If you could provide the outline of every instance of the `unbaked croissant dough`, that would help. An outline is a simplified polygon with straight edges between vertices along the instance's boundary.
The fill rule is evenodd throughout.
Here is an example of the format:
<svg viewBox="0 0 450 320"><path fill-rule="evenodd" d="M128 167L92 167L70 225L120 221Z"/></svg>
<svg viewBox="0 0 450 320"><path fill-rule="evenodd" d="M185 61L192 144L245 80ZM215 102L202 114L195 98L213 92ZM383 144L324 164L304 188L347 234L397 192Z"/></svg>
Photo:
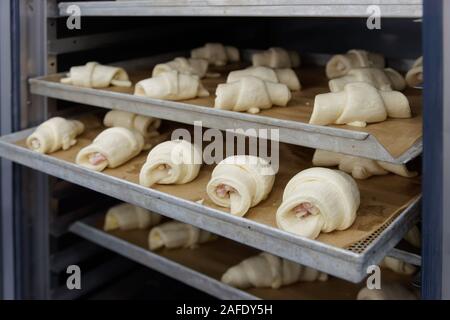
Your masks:
<svg viewBox="0 0 450 320"><path fill-rule="evenodd" d="M398 283L389 283L383 282L381 285L381 289L370 289L366 287L362 288L359 292L357 296L357 300L417 300L418 298L416 294L411 290L408 289L405 285Z"/></svg>
<svg viewBox="0 0 450 320"><path fill-rule="evenodd" d="M406 84L405 80L402 75L393 69L389 68L384 69L372 68L353 68L344 76L330 80L329 83L329 87L331 92L338 92L344 90L345 85L349 83L356 82L363 82L367 83L380 90L388 90L386 91L394 90L401 91L405 89Z"/></svg>
<svg viewBox="0 0 450 320"><path fill-rule="evenodd" d="M240 111L246 111L250 113L258 113L262 109L270 109L273 105L282 106L286 106L292 97L291 93L288 87L284 84L266 81L260 79L252 76L245 76L239 80L231 83L219 84L216 91L215 108L227 110Z"/></svg>
<svg viewBox="0 0 450 320"><path fill-rule="evenodd" d="M92 143L92 144L80 150L76 158L76 163L91 170L102 171L106 168L115 168L125 163L139 154L144 149L144 139L140 133L136 131L120 127L114 127L105 130L96 137Z"/></svg>
<svg viewBox="0 0 450 320"><path fill-rule="evenodd" d="M105 216L104 229L106 231L110 231L118 229L122 230L145 229L158 224L161 222L162 218L160 215L154 213L143 208L139 207L126 203L122 203L122 204L112 207L108 211Z"/></svg>
<svg viewBox="0 0 450 320"><path fill-rule="evenodd" d="M413 246L417 248L421 248L421 232L418 227L417 225L416 225L409 230L404 237L405 240Z"/></svg>
<svg viewBox="0 0 450 320"><path fill-rule="evenodd" d="M301 89L301 85L299 80L296 74L293 70L289 68L279 69L273 69L266 67L261 66L257 67L251 67L241 70L234 71L230 72L227 78L227 83L229 83L240 80L242 78L247 76L251 76L267 81L271 82L280 83L287 85L289 89L293 91L297 91Z"/></svg>
<svg viewBox="0 0 450 320"><path fill-rule="evenodd" d="M416 268L416 267L412 265L398 259L391 257L387 256L381 261L380 266L388 269L396 273L407 275L411 275L415 273L417 269Z"/></svg>
<svg viewBox="0 0 450 320"><path fill-rule="evenodd" d="M411 69L407 72L406 76L406 80L407 84L411 87L417 87L422 85L423 81L423 57L419 57L414 63Z"/></svg>
<svg viewBox="0 0 450 320"><path fill-rule="evenodd" d="M76 137L84 132L84 125L80 121L74 120L69 120L59 117L55 117L46 121L37 127L33 134L28 137L26 141L27 147L32 150L41 153L46 154L55 152L61 149L63 150L67 150L77 143Z"/></svg>
<svg viewBox="0 0 450 320"><path fill-rule="evenodd" d="M385 175L391 172L404 177L413 177L417 175L417 172L410 172L405 165L397 164L393 164L381 161L347 155L329 151L321 150L316 150L312 161L314 166L325 167L338 166L340 170L352 174L353 178L358 179L366 179L374 175Z"/></svg>
<svg viewBox="0 0 450 320"><path fill-rule="evenodd" d="M111 66L102 65L96 62L90 62L83 66L72 67L66 78L61 79L62 83L75 85L76 86L92 88L105 88L111 86L111 85L121 87L131 87L132 85L126 72L123 68Z"/></svg>
<svg viewBox="0 0 450 320"><path fill-rule="evenodd" d="M197 59L205 59L211 64L218 66L223 66L230 62L236 62L240 61L240 56L239 51L237 48L230 46L225 46L220 43L207 43L202 47L191 50L191 57Z"/></svg>
<svg viewBox="0 0 450 320"><path fill-rule="evenodd" d="M124 111L117 110L113 110L108 112L105 116L103 122L106 127L123 127L129 129L133 129L137 131L145 138L151 138L159 135L158 130L161 124L161 120L156 118L144 116Z"/></svg>
<svg viewBox="0 0 450 320"><path fill-rule="evenodd" d="M298 53L294 51L288 51L282 48L276 47L272 47L265 51L252 54L252 62L253 66L264 66L272 68L295 68L300 66L300 57Z"/></svg>
<svg viewBox="0 0 450 320"><path fill-rule="evenodd" d="M291 179L285 188L283 195L283 201L276 214L276 219L278 227L283 230L302 236L313 239L317 238L321 232L327 233L336 230L344 230L350 227L353 223L356 217L356 213L360 204L360 195L358 187L354 180L347 174L336 170L332 170L324 168L310 168L299 173Z"/></svg>
<svg viewBox="0 0 450 320"><path fill-rule="evenodd" d="M342 54L334 55L328 62L326 66L326 76L330 79L343 76L347 74L350 70L354 68L367 67L372 67L384 69L385 65L385 60L383 56L379 54L374 53L363 50L349 50L346 54Z"/></svg>
<svg viewBox="0 0 450 320"><path fill-rule="evenodd" d="M230 208L230 213L237 216L244 216L250 208L255 206L267 198L272 189L275 178L275 173L267 160L254 156L248 156L241 155L229 157L219 163L213 171L211 179L207 186L207 192L212 201L220 207Z"/></svg>
<svg viewBox="0 0 450 320"><path fill-rule="evenodd" d="M184 140L174 140L165 142L158 145L150 151L146 162L142 168L140 174L140 184L146 187L150 187L155 184L185 184L192 181L198 176L202 163L202 153L199 147Z"/></svg>
<svg viewBox="0 0 450 320"><path fill-rule="evenodd" d="M243 289L252 287L259 288L271 288L275 289L292 284L299 281L307 282L320 281L326 281L329 275L316 270L267 253L261 253L261 254L248 258L236 265L228 269L222 276L221 281L231 286Z"/></svg>
<svg viewBox="0 0 450 320"><path fill-rule="evenodd" d="M209 96L209 92L204 88L198 76L184 74L174 70L165 72L155 77L143 80L137 83L135 89L135 95L164 100L185 100L200 97L205 97Z"/></svg>
<svg viewBox="0 0 450 320"><path fill-rule="evenodd" d="M408 99L405 95L397 91L382 91L378 90L369 84L361 82L348 83L344 88L345 91L320 94L315 97L314 108L310 120L310 124L322 125L335 124L345 124L353 126L364 127L369 123L380 122L385 121L388 116L392 118L411 118L411 111Z"/></svg>
<svg viewBox="0 0 450 320"><path fill-rule="evenodd" d="M152 77L155 77L165 72L171 71L173 70L182 73L191 75L195 75L201 78L205 77L208 69L208 61L201 59L196 59L190 58L190 59L182 57L178 57L173 60L168 62L156 65L153 70Z"/></svg>
<svg viewBox="0 0 450 320"><path fill-rule="evenodd" d="M153 228L150 232L148 238L149 249L153 251L165 247L169 249L184 248L193 248L200 244L202 244L217 239L217 236L209 232L181 222L172 221Z"/></svg>

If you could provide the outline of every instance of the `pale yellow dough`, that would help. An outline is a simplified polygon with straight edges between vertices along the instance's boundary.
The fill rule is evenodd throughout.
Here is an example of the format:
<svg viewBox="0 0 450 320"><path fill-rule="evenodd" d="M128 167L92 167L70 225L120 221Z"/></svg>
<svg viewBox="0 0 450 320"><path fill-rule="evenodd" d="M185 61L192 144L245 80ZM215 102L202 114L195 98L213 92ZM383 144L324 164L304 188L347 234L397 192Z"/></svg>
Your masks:
<svg viewBox="0 0 450 320"><path fill-rule="evenodd" d="M118 229L123 230L145 229L156 225L160 223L162 219L161 216L143 208L139 207L126 203L122 203L109 209L105 216L104 229L106 231L110 231Z"/></svg>
<svg viewBox="0 0 450 320"><path fill-rule="evenodd" d="M90 62L83 66L72 67L66 78L61 79L62 83L83 87L94 88L105 88L111 86L126 87L130 87L133 85L129 80L129 76L123 68L111 66L102 65L96 62Z"/></svg>

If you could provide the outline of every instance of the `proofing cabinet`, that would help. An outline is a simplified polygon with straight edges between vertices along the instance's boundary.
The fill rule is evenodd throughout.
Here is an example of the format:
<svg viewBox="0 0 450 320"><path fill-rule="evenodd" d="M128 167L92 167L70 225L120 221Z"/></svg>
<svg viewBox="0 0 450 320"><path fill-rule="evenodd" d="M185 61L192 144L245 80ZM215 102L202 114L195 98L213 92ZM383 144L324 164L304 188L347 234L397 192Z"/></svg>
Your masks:
<svg viewBox="0 0 450 320"><path fill-rule="evenodd" d="M65 299L119 297L122 286L134 286L146 277L158 281L176 280L172 286L185 284L209 295L223 299L355 299L368 274L368 268L388 256L413 264L421 271L412 279L385 272L386 279L416 285L424 299L450 298L449 257L450 230L448 194L450 177L448 170L449 142L445 135L449 125L450 44L449 36L450 4L445 1L378 1L376 6L365 0L333 1L286 0L281 2L269 1L210 0L190 1L69 1L9 0L0 2L1 25L1 54L1 134L0 142L1 168L1 272L2 298ZM240 130L241 134L279 142L280 170L270 197L251 209L245 217L233 216L211 203L205 193L213 166L203 166L196 181L186 185L143 187L138 184L138 173L148 153L143 153L119 167L98 173L75 164L76 153L96 136L102 126L90 125L90 119L99 118L110 110L119 110L162 119L161 136L168 138L175 129L181 128L202 134L199 124L205 129ZM274 216L288 178L311 166L312 149L321 149L396 164L404 164L421 174L411 179L388 175L357 182L362 196L361 210L353 227L311 240L277 229ZM405 74L420 55L424 57L424 86L405 89L414 116L407 120L395 119L361 128L339 125L326 126L309 123L315 96L328 91L325 65L333 54L346 52L351 49L362 49L383 54L387 65ZM210 42L219 42L239 48L241 62L223 66L211 66L209 72L214 75L201 80L210 97L172 101L133 95L133 87L90 88L72 85L65 79L71 67L93 61L126 69L133 84L151 76L154 65L182 56L189 56L190 50ZM250 66L252 54L271 47L282 47L300 53L302 65L296 69L303 89L293 93L288 107L265 110L257 114L214 109L214 94L218 85L225 82L228 72ZM220 239L192 249L149 251L146 246L147 230L105 232L101 228L107 209L121 202L126 202L216 234ZM281 289L237 289L219 281L222 274L227 268L261 251L268 252L328 274L329 282L290 285ZM41 122L56 116L83 119L87 128L71 149L46 155L28 150L25 140ZM67 268L72 264L83 269L83 290L67 290ZM401 238L417 223L423 234L421 250L408 246Z"/></svg>

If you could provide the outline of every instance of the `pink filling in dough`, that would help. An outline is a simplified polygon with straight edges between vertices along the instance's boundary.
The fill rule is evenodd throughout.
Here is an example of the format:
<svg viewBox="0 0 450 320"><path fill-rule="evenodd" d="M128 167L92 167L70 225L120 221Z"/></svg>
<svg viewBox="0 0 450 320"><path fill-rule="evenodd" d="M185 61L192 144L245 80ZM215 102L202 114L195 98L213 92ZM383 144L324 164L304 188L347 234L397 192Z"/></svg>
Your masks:
<svg viewBox="0 0 450 320"><path fill-rule="evenodd" d="M103 154L99 153L94 153L90 155L89 156L89 162L93 165L98 165L104 161L106 161L107 160L105 156Z"/></svg>
<svg viewBox="0 0 450 320"><path fill-rule="evenodd" d="M216 194L217 192L218 197L223 198L229 197L229 193L234 192L236 192L237 191L233 188L229 186L224 184L220 184L216 189Z"/></svg>

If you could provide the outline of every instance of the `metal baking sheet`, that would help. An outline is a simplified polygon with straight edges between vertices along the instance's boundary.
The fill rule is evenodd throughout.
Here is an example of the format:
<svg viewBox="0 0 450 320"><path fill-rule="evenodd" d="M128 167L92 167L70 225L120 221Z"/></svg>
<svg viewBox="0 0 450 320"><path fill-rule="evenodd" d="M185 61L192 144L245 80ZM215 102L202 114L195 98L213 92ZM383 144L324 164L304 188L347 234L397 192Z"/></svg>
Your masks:
<svg viewBox="0 0 450 320"><path fill-rule="evenodd" d="M35 129L30 129L2 137L0 141L0 152L2 157L43 172L135 205L140 206L177 220L188 223L220 235L262 250L276 254L283 257L353 282L360 282L366 275L367 267L380 261L400 240L403 236L417 220L420 198L415 200L369 242L362 245L364 249L356 252L336 247L317 241L299 237L255 221L226 214L222 211L164 193L154 189L149 189L122 179L105 174L88 170L69 162L51 156L38 154L15 144L28 136Z"/></svg>

